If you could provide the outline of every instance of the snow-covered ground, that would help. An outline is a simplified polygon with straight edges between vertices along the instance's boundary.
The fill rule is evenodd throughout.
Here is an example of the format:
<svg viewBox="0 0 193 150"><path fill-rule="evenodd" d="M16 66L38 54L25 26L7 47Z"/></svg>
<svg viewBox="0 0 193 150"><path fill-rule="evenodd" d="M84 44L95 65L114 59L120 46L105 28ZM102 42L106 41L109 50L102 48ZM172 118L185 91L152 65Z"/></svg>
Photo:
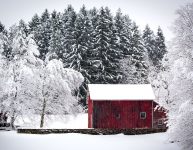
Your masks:
<svg viewBox="0 0 193 150"><path fill-rule="evenodd" d="M75 116L69 115L65 116L65 119L60 117L57 118L59 119L52 118L54 119L50 118L47 118L48 122L50 120L52 120L51 123L47 123L47 128L61 128L76 129L83 129L88 128L88 114L86 113L84 114L79 114Z"/></svg>
<svg viewBox="0 0 193 150"><path fill-rule="evenodd" d="M74 134L76 133L68 134L55 134L41 135L23 134L19 134L13 131L0 131L0 150L91 150L89 149L96 150L181 150L176 144L168 142L168 138L167 133L160 133L144 135L125 135L121 134L115 135L94 135ZM46 127L51 128L87 128L87 114L80 114L75 117L71 116L66 116L65 119L60 117L56 119L52 118L51 123Z"/></svg>
<svg viewBox="0 0 193 150"><path fill-rule="evenodd" d="M1 131L0 134L0 149L3 150L92 150L147 150L180 150L178 146L174 144L168 142L167 139L168 138L166 133L160 133L145 135L121 135L123 134L115 135L95 135L73 134L57 134L41 135L37 135L17 134L16 132L10 131Z"/></svg>
<svg viewBox="0 0 193 150"><path fill-rule="evenodd" d="M58 116L46 115L45 118L45 123L44 128L49 128L54 129L52 128L59 129L63 128L74 129L81 129L88 128L88 114L86 113L81 113L74 116L75 115L68 115ZM18 118L17 119L15 123L17 125L21 126L21 128L39 128L40 124L40 115L34 115L29 118L28 117Z"/></svg>

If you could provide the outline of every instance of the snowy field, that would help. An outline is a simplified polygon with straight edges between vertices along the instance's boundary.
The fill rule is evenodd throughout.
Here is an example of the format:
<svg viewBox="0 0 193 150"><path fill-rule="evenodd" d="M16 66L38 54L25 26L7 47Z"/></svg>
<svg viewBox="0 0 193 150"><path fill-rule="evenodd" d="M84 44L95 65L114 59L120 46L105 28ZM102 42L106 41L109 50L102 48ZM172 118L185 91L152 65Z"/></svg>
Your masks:
<svg viewBox="0 0 193 150"><path fill-rule="evenodd" d="M3 150L66 150L103 150L181 150L177 146L177 145L170 143L167 142L168 137L167 137L166 133L160 133L145 135L125 135L121 134L117 135L95 135L73 134L55 134L41 135L37 135L17 134L16 132L12 131L1 131L0 134L0 149Z"/></svg>
<svg viewBox="0 0 193 150"><path fill-rule="evenodd" d="M145 135L125 135L121 134L115 135L94 135L74 134L76 133L68 134L58 134L38 135L18 134L13 131L0 131L0 150L65 150L63 149L70 150L91 150L89 149L96 150L181 150L176 144L169 143L167 133L160 133ZM87 114L80 114L75 117L71 116L67 116L61 120L58 117L57 120L52 118L52 122L46 127L51 128L87 128Z"/></svg>
<svg viewBox="0 0 193 150"><path fill-rule="evenodd" d="M75 128L78 129L83 129L88 128L88 115L87 113L84 113L80 114L75 115L77 116L70 115L58 116L46 115L45 118L45 123L44 128L49 129L47 128L56 129L66 128L71 129ZM17 125L21 126L23 128L39 128L40 124L40 116L36 115L31 115L31 118L23 117L25 118L18 118L15 123Z"/></svg>

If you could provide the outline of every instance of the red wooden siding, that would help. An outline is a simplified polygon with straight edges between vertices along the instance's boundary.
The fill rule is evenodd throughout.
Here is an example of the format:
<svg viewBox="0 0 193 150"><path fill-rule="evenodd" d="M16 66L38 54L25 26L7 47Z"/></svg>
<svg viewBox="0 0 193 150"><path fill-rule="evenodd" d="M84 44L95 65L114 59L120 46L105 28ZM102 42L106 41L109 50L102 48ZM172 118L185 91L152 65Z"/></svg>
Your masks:
<svg viewBox="0 0 193 150"><path fill-rule="evenodd" d="M148 100L143 101L139 100L141 101L90 101L90 103L88 103L88 107L90 107L88 111L89 115L89 127L100 128L152 128L152 101L146 101ZM140 116L140 112L146 112L146 118L141 120Z"/></svg>
<svg viewBox="0 0 193 150"><path fill-rule="evenodd" d="M92 123L93 121L92 122L93 116L92 118L93 110L93 100L92 102L89 95L88 100L88 127L91 128L92 128Z"/></svg>

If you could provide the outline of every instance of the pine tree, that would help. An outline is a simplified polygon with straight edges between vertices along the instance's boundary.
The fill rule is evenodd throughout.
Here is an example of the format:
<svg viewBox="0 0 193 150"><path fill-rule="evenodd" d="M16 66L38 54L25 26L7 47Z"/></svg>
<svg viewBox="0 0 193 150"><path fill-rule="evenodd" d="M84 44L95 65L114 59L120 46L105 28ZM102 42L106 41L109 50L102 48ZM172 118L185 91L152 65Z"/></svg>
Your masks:
<svg viewBox="0 0 193 150"><path fill-rule="evenodd" d="M62 59L63 58L62 55L63 50L64 52L63 43L63 37L61 29L61 23L60 16L61 18L60 14L55 11L53 11L53 13L51 15L51 35L49 48L49 52L54 53L58 56L58 58Z"/></svg>
<svg viewBox="0 0 193 150"><path fill-rule="evenodd" d="M96 37L97 31L96 33L99 16L99 12L95 7L89 11L89 19L91 23L91 27L90 38L89 38L91 43L90 48L91 49L88 49L87 54L88 70L87 68L88 72L89 76L90 74L89 79L89 83L95 83L94 77L92 76L95 76L95 72L93 68L92 70L93 64L95 64L97 51L96 46L97 48L96 42L97 44L97 37L96 39L97 35Z"/></svg>
<svg viewBox="0 0 193 150"><path fill-rule="evenodd" d="M96 43L97 42L95 36L96 38L96 30L99 14L97 13L99 13L97 9L95 7L89 11L89 19L91 22L91 26L92 26L91 30L92 30L90 34L90 40L93 44L92 43L92 48L90 52L89 50L89 54L90 56L88 57L92 57L92 54L91 54L94 47L94 43Z"/></svg>
<svg viewBox="0 0 193 150"><path fill-rule="evenodd" d="M164 37L161 29L160 28L159 26L158 31L156 37L153 32L148 25L147 25L143 33L143 37L144 45L148 52L149 74L148 76L149 80L149 81L153 87L156 94L156 96L160 97L159 94L160 91L162 87L161 88L163 80L160 75L161 74L163 74L163 69L162 60L164 56L166 53L166 49Z"/></svg>
<svg viewBox="0 0 193 150"><path fill-rule="evenodd" d="M93 9L89 10L89 18L91 22L91 23L94 31L96 29L98 17L98 10L94 7Z"/></svg>
<svg viewBox="0 0 193 150"><path fill-rule="evenodd" d="M113 17L110 12L110 10L107 6L105 9L105 10L107 14L107 18L108 18L110 22L109 23L109 28L112 32L112 34L110 36L110 48L108 52L107 51L107 55L110 57L108 58L111 63L112 61L112 69L116 69L112 73L114 77L115 81L111 83L120 83L122 79L122 73L120 69L119 62L122 57L122 52L119 48L118 50L117 41L118 41L117 39L116 32L116 28L113 21Z"/></svg>
<svg viewBox="0 0 193 150"><path fill-rule="evenodd" d="M18 47L14 49L13 47L14 47L13 43L14 45L14 39L15 41L16 37L21 39L20 40L21 47L25 45L25 42L24 42L29 33L28 31L28 27L26 23L22 20L20 20L18 25L12 25L14 26L10 27L10 31L8 36L6 40L5 39L4 55L11 60L11 58L12 60L15 54L14 50L16 49L17 52L21 52L19 51L19 47ZM18 40L19 42L19 39Z"/></svg>
<svg viewBox="0 0 193 150"><path fill-rule="evenodd" d="M36 43L38 46L40 52L40 56L39 57L44 60L46 55L49 51L50 42L51 36L51 26L50 15L47 9L43 12L43 13L40 19L41 23L41 24L39 27L38 25L37 36L35 37Z"/></svg>
<svg viewBox="0 0 193 150"><path fill-rule="evenodd" d="M157 57L156 62L156 63L159 67L161 64L161 62L163 58L167 51L166 48L165 42L165 38L162 31L160 27L158 27L156 38L155 42L156 48L156 59Z"/></svg>
<svg viewBox="0 0 193 150"><path fill-rule="evenodd" d="M128 15L124 15L126 16L123 16L123 22L124 20L123 24L124 22L123 29L125 37L123 40L124 46L126 49L125 55L127 55L125 56L129 55L129 52L132 46L131 47L132 32L132 22Z"/></svg>
<svg viewBox="0 0 193 150"><path fill-rule="evenodd" d="M74 34L75 36L75 40L76 40L73 46L73 49L69 55L68 54L69 58L68 60L69 66L70 68L74 68L76 70L80 72L84 72L86 73L85 67L87 66L86 62L87 58L87 52L89 48L90 50L91 45L89 37L91 30L91 26L90 21L88 18L88 14L86 9L85 6L83 6L80 11L78 15L77 16L75 23L75 30Z"/></svg>
<svg viewBox="0 0 193 150"><path fill-rule="evenodd" d="M7 30L6 30L4 25L0 22L0 47L2 55L3 55L7 58L11 57L11 50L8 37L8 33Z"/></svg>
<svg viewBox="0 0 193 150"><path fill-rule="evenodd" d="M70 53L67 58L67 62L69 65L69 67L81 72L85 79L85 81L80 90L78 94L83 101L84 105L86 104L85 102L87 91L86 83L87 85L90 81L89 68L89 62L88 51L93 48L92 47L91 39L90 38L92 26L91 27L91 22L89 19L88 12L85 7L84 4L83 6L80 10L79 14L77 16L75 23L75 33L74 31L75 36L75 40L76 40L73 46L73 50Z"/></svg>
<svg viewBox="0 0 193 150"><path fill-rule="evenodd" d="M19 22L19 26L18 26L20 30L22 30L27 37L29 35L29 31L28 26L25 22L24 20L20 20Z"/></svg>
<svg viewBox="0 0 193 150"><path fill-rule="evenodd" d="M154 65L156 64L156 60L155 59L157 58L156 53L156 47L155 40L155 36L153 32L148 25L146 25L145 30L143 32L142 39L143 37L144 47L147 49L148 55L150 62L151 63Z"/></svg>
<svg viewBox="0 0 193 150"><path fill-rule="evenodd" d="M30 33L33 33L36 38L37 30L38 32L38 27L39 27L41 23L40 18L36 13L32 18L31 20L28 24Z"/></svg>
<svg viewBox="0 0 193 150"><path fill-rule="evenodd" d="M41 42L43 39L43 35L40 34L43 32L40 32L42 27L42 24L40 19L41 19L36 13L32 18L30 22L28 23L29 29L29 33L33 35L32 38L33 38L35 42L38 47L39 51L43 49L42 47L44 46L41 46L43 42ZM41 58L43 58L43 54L40 55L42 56L38 56Z"/></svg>
<svg viewBox="0 0 193 150"><path fill-rule="evenodd" d="M5 27L0 21L0 33L1 33L5 31Z"/></svg>
<svg viewBox="0 0 193 150"><path fill-rule="evenodd" d="M105 9L102 7L99 13L97 24L95 32L96 32L95 38L96 42L94 46L93 53L94 57L95 56L94 60L92 60L92 66L93 66L91 71L92 73L92 81L95 83L116 83L118 82L119 74L117 70L118 65L116 60L118 59L114 56L119 56L119 52L115 49L113 49L113 45L112 47L114 41L112 41L113 30L113 24L112 17L108 8Z"/></svg>
<svg viewBox="0 0 193 150"><path fill-rule="evenodd" d="M117 40L117 48L120 50L121 54L121 58L119 63L122 74L122 78L121 83L135 83L138 81L133 81L138 79L135 79L135 75L132 73L136 71L136 69L131 60L132 60L131 52L132 50L133 45L132 44L132 23L129 17L130 16L123 16L120 9L119 9L116 14L115 19L114 17L116 30Z"/></svg>
<svg viewBox="0 0 193 150"><path fill-rule="evenodd" d="M150 62L151 63L152 63L155 68L156 66L158 70L159 69L161 64L161 62L163 58L167 51L166 50L165 41L165 37L164 39L163 33L160 27L158 29L156 37L153 32L148 25L147 25L143 33L143 39L145 48L147 49Z"/></svg>
<svg viewBox="0 0 193 150"><path fill-rule="evenodd" d="M140 84L144 83L148 83L148 67L146 62L147 58L147 53L144 47L142 42L142 38L140 33L138 27L135 22L133 22L132 27L132 32L131 47L131 51L130 49L129 54L131 57L131 62L135 67L135 69L133 73L133 78L132 80L137 83Z"/></svg>
<svg viewBox="0 0 193 150"><path fill-rule="evenodd" d="M117 46L119 47L117 47L120 51L122 55L122 57L124 57L128 55L130 47L130 43L131 33L130 28L131 24L130 20L128 16L123 16L120 9L119 8L114 19L115 20L115 24L117 40Z"/></svg>
<svg viewBox="0 0 193 150"><path fill-rule="evenodd" d="M76 41L75 34L75 28L76 14L72 6L70 5L68 5L68 6L64 13L62 17L62 23L63 25L62 29L62 33L64 37L63 38L63 43L64 51L62 53L63 56L61 56L64 63L67 68L68 66L69 68L70 64L68 60L70 57L71 56L70 53L73 52L74 46Z"/></svg>

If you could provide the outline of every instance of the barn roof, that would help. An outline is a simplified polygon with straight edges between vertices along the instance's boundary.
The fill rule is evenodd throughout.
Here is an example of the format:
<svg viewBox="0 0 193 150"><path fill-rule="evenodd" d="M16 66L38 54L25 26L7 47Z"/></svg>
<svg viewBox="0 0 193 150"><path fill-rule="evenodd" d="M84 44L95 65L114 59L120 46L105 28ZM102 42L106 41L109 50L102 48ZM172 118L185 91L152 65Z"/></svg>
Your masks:
<svg viewBox="0 0 193 150"><path fill-rule="evenodd" d="M154 100L155 98L152 87L150 84L90 84L88 85L90 97L93 100Z"/></svg>

